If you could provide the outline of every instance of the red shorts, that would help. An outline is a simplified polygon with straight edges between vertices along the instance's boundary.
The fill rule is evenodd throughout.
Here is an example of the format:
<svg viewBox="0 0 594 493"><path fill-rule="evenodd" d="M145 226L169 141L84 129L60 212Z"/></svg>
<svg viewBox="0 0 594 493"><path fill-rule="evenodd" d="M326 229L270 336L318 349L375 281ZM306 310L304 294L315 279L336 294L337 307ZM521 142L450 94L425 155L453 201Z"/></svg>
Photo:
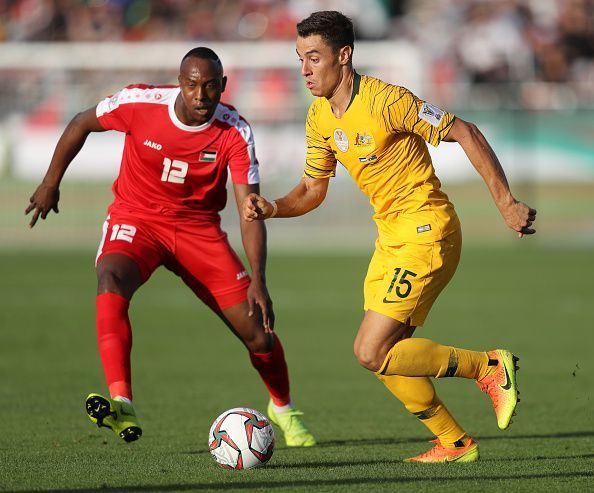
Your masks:
<svg viewBox="0 0 594 493"><path fill-rule="evenodd" d="M146 215L119 209L112 209L103 226L103 235L98 250L96 263L104 256L115 253L125 255L133 259L140 269L143 283L161 264L178 275L191 290L206 304L214 310L221 310L246 300L250 279L241 261L228 242L227 235L217 222L191 220L184 218Z"/></svg>

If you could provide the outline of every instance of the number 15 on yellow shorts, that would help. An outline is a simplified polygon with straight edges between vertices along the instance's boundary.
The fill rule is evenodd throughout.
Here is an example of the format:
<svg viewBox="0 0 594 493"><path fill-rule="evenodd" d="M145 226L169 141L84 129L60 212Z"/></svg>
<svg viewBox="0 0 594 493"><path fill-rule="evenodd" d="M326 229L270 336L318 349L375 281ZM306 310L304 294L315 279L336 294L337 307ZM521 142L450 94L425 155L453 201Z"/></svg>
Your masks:
<svg viewBox="0 0 594 493"><path fill-rule="evenodd" d="M453 276L459 262L461 247L461 235L458 231L437 242L422 244L409 243L396 245L386 245L384 241L376 240L376 249L370 263L364 284L364 309L377 312L404 323L408 321L415 327L423 324L434 302Z"/></svg>

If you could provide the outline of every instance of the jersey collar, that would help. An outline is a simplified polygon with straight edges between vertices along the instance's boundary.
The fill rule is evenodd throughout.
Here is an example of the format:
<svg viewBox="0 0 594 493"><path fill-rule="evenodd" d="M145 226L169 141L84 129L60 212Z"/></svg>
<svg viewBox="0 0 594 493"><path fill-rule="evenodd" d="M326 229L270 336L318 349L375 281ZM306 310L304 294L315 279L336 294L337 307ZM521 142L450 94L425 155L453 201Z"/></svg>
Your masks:
<svg viewBox="0 0 594 493"><path fill-rule="evenodd" d="M168 106L168 110L169 116L173 124L180 129L191 132L199 132L204 130L208 128L214 120L217 110L215 110L212 117L208 121L201 125L197 126L193 126L187 125L180 121L175 112L175 102L180 92L179 86L174 92Z"/></svg>
<svg viewBox="0 0 594 493"><path fill-rule="evenodd" d="M361 77L355 70L354 73L353 88L351 98L347 107L345 110L345 114L353 102L355 97L359 92L360 87Z"/></svg>

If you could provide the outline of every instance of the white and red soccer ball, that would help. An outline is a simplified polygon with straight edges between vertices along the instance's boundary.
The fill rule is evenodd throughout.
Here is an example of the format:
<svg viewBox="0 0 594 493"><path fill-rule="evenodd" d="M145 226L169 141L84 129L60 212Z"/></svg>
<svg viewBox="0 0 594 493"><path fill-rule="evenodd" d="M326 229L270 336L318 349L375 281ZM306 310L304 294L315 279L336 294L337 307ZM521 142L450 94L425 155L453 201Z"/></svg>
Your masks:
<svg viewBox="0 0 594 493"><path fill-rule="evenodd" d="M260 466L266 463L272 457L275 441L274 429L266 417L256 410L241 407L227 410L215 419L209 433L209 448L212 455L220 467L231 469L248 469Z"/></svg>

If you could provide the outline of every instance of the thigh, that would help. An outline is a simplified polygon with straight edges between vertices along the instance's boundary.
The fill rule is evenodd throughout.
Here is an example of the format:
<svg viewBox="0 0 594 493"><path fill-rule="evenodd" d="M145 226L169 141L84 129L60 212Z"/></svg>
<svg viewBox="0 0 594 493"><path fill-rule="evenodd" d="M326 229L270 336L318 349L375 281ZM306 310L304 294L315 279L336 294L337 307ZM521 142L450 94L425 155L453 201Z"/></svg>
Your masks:
<svg viewBox="0 0 594 493"><path fill-rule="evenodd" d="M114 293L130 300L136 291L143 283L141 272L137 264L131 257L115 253L110 253L101 257L98 262L96 267L97 283L97 294L110 293Z"/></svg>
<svg viewBox="0 0 594 493"><path fill-rule="evenodd" d="M99 245L96 260L97 274L114 262L102 262L109 257L114 259L120 256L128 257L137 265L140 275L140 283L145 282L156 268L161 264L166 256L166 249L158 238L158 226L152 225L146 221L131 214L127 213L111 212L104 223L102 239ZM126 262L117 262L123 266Z"/></svg>
<svg viewBox="0 0 594 493"><path fill-rule="evenodd" d="M184 225L176 229L174 257L166 266L182 278L184 282L201 300L218 313L230 307L243 302L247 299L247 289L250 283L250 278L241 261L228 242L227 235L215 224Z"/></svg>
<svg viewBox="0 0 594 493"><path fill-rule="evenodd" d="M370 265L364 286L365 296L365 309L380 313L400 322L415 326L419 326L423 324L434 302L451 279L459 263L461 244L461 236L458 231L442 240L427 244L406 244L390 246L378 244Z"/></svg>

